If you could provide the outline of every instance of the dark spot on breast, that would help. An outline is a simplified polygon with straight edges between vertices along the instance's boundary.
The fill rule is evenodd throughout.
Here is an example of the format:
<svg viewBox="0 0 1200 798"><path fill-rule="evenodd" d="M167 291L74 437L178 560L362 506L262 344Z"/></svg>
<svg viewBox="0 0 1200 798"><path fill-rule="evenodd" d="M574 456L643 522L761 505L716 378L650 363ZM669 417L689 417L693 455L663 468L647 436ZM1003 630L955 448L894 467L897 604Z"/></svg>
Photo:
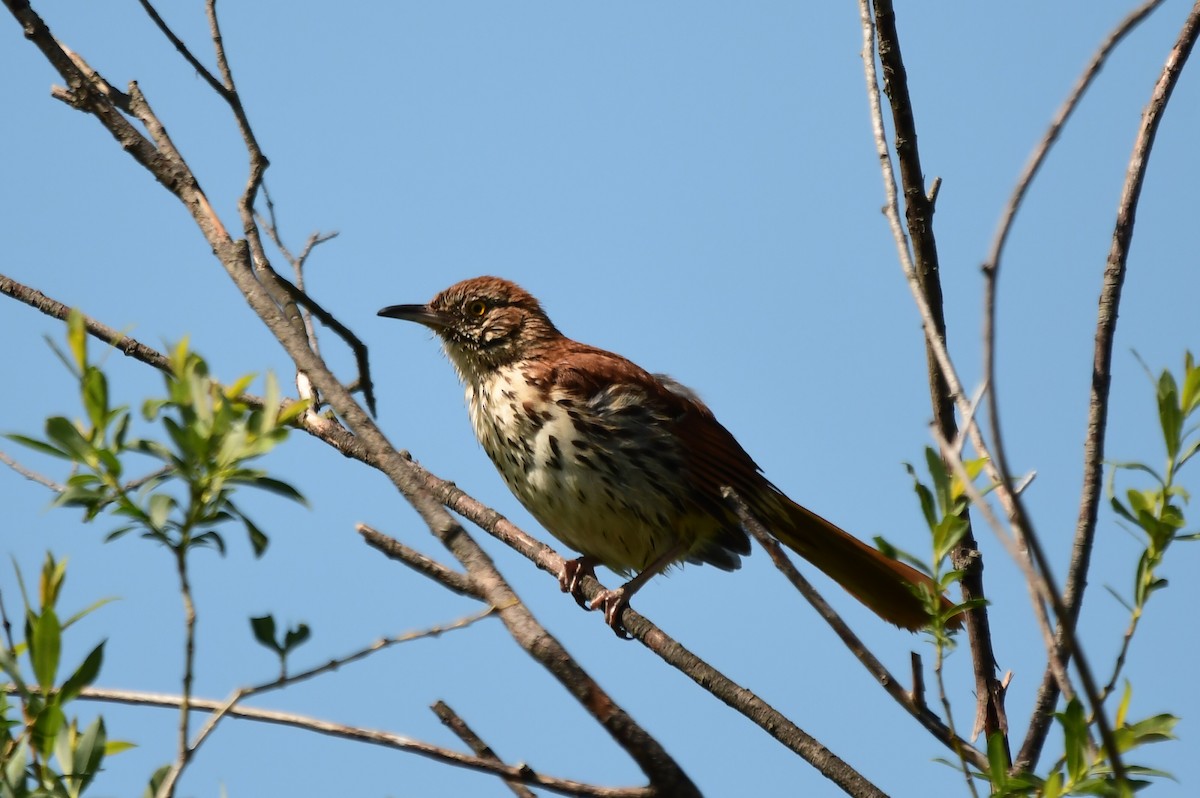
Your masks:
<svg viewBox="0 0 1200 798"><path fill-rule="evenodd" d="M586 451L590 448L590 444L587 440L581 439L572 439L572 445L576 448L582 451Z"/></svg>

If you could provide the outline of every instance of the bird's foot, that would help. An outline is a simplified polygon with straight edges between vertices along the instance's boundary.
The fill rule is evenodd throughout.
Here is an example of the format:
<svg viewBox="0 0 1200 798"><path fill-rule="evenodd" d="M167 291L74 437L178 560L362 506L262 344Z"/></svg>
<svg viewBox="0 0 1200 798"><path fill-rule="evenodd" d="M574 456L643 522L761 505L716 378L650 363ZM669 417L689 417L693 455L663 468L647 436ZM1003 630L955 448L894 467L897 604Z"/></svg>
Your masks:
<svg viewBox="0 0 1200 798"><path fill-rule="evenodd" d="M589 604L589 608L594 610L598 609L603 610L605 622L619 638L627 640L633 639L621 622L620 617L622 611L630 604L624 586L615 590L605 589L594 597Z"/></svg>
<svg viewBox="0 0 1200 798"><path fill-rule="evenodd" d="M562 572L559 576L559 582L562 592L570 593L578 605L587 609L591 609L586 603L582 595L582 581L585 576L595 577L595 568L598 563L595 559L587 556L583 556L576 559L565 561Z"/></svg>
<svg viewBox="0 0 1200 798"><path fill-rule="evenodd" d="M597 559L587 556L583 556L576 559L565 561L559 579L561 590L572 595L578 605L587 610L602 610L607 624L612 628L615 634L623 639L632 639L619 620L620 613L629 604L629 594L624 586L615 590L604 589L589 602L582 595L582 581L585 576L595 578L595 567L600 563Z"/></svg>

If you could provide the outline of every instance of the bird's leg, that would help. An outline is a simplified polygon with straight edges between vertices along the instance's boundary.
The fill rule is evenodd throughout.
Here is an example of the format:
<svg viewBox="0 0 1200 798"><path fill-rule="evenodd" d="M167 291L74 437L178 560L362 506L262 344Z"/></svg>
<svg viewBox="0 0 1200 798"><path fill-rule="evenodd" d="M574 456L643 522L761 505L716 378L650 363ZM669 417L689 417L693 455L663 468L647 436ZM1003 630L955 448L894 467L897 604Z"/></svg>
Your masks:
<svg viewBox="0 0 1200 798"><path fill-rule="evenodd" d="M687 550L686 544L678 542L657 558L635 576L616 590L603 589L589 604L591 609L603 609L606 622L618 636L627 639L632 639L620 622L619 615L629 604L630 599L651 579L680 558Z"/></svg>
<svg viewBox="0 0 1200 798"><path fill-rule="evenodd" d="M588 576L595 578L595 567L601 563L597 558L585 555L573 560L565 560L562 572L559 576L560 590L570 593L581 607L588 608L580 592L583 577Z"/></svg>

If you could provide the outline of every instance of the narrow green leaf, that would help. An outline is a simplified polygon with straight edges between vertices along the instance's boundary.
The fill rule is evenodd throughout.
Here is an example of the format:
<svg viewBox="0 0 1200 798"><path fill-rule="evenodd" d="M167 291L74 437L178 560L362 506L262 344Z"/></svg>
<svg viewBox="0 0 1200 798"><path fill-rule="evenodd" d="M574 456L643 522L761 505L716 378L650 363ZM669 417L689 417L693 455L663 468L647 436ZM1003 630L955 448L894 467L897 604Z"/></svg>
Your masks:
<svg viewBox="0 0 1200 798"><path fill-rule="evenodd" d="M46 442L17 434L5 434L4 437L43 454L66 459L72 459L70 454Z"/></svg>
<svg viewBox="0 0 1200 798"><path fill-rule="evenodd" d="M245 527L255 557L261 557L268 547L269 540L266 534L261 531L249 518L244 515L239 515Z"/></svg>
<svg viewBox="0 0 1200 798"><path fill-rule="evenodd" d="M988 776L995 790L1003 790L1006 785L1008 764L1003 735L999 732L994 732L988 739L987 751L989 766Z"/></svg>
<svg viewBox="0 0 1200 798"><path fill-rule="evenodd" d="M81 390L84 407L94 429L103 431L107 426L109 411L109 403L107 382L104 373L98 368L94 366L89 366L85 369L82 380Z"/></svg>
<svg viewBox="0 0 1200 798"><path fill-rule="evenodd" d="M281 425L288 424L305 411L310 406L310 399L288 401L290 402L280 411L276 422Z"/></svg>
<svg viewBox="0 0 1200 798"><path fill-rule="evenodd" d="M81 610L74 613L68 618L62 622L62 627L64 631L76 622L92 612L107 604L116 600L114 597L104 597L93 602Z"/></svg>
<svg viewBox="0 0 1200 798"><path fill-rule="evenodd" d="M53 688L61 654L61 628L53 607L44 607L41 614L31 619L30 634L28 640L30 657L36 681L43 692L48 692Z"/></svg>
<svg viewBox="0 0 1200 798"><path fill-rule="evenodd" d="M73 308L69 311L67 336L68 342L78 373L82 373L87 365L87 337L84 316L78 308Z"/></svg>
<svg viewBox="0 0 1200 798"><path fill-rule="evenodd" d="M1179 451L1180 437L1183 419L1179 402L1178 390L1173 375L1167 370L1163 370L1158 383L1157 396L1158 406L1164 441L1167 451L1169 460L1174 460Z"/></svg>
<svg viewBox="0 0 1200 798"><path fill-rule="evenodd" d="M226 547L223 538L219 533L210 530L192 538L190 544L197 547L211 547L217 550L224 557L226 553Z"/></svg>
<svg viewBox="0 0 1200 798"><path fill-rule="evenodd" d="M31 734L31 740L34 750L38 752L43 759L49 759L52 754L60 730L66 722L65 717L57 701L51 699L38 713L32 725Z"/></svg>
<svg viewBox="0 0 1200 798"><path fill-rule="evenodd" d="M99 771L106 749L106 733L102 717L97 717L79 737L73 753L73 771L79 779L77 786L77 794L85 788Z"/></svg>
<svg viewBox="0 0 1200 798"><path fill-rule="evenodd" d="M106 742L104 751L106 756L117 754L138 747L135 743L129 741L113 740Z"/></svg>
<svg viewBox="0 0 1200 798"><path fill-rule="evenodd" d="M927 526L932 530L937 523L936 509L934 505L933 495L929 490L920 480L915 469L911 464L904 463L906 470L913 479L914 485L914 491L917 495L919 500L923 515L925 518Z"/></svg>
<svg viewBox="0 0 1200 798"><path fill-rule="evenodd" d="M1200 368L1196 368L1189 352L1185 357L1184 380L1181 395L1181 406L1185 416L1190 416L1200 405Z"/></svg>
<svg viewBox="0 0 1200 798"><path fill-rule="evenodd" d="M26 769L29 764L30 752L27 740L22 739L13 751L9 755L9 760L3 763L3 776L4 782L14 796L20 796L24 794L26 779Z"/></svg>
<svg viewBox="0 0 1200 798"><path fill-rule="evenodd" d="M228 480L230 484L242 484L272 493L297 502L303 506L308 506L307 500L299 491L289 484L281 480L263 475L244 478L235 477Z"/></svg>
<svg viewBox="0 0 1200 798"><path fill-rule="evenodd" d="M953 504L950 485L950 478L945 465L938 453L931 447L925 447L925 455L927 468L933 483L939 512L944 515L951 511Z"/></svg>
<svg viewBox="0 0 1200 798"><path fill-rule="evenodd" d="M60 689L61 702L65 703L74 699L86 687L93 683L99 673L103 660L104 642L100 642L88 655L79 667L63 684Z"/></svg>

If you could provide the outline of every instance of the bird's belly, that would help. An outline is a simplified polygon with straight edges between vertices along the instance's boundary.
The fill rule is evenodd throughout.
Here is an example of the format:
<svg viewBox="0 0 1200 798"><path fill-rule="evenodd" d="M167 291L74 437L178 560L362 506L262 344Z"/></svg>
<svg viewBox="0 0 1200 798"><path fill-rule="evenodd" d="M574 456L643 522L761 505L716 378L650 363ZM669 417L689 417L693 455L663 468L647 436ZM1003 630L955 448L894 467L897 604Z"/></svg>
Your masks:
<svg viewBox="0 0 1200 798"><path fill-rule="evenodd" d="M559 541L623 574L640 571L679 542L685 542L680 559L702 533L703 519L692 517L676 497L687 494L679 468L670 469L670 459L655 452L653 436L633 442L616 430L587 434L578 413L569 414L563 405L528 399L510 382L500 389L488 392L507 401L473 404L472 420L479 440L512 491L533 516Z"/></svg>

